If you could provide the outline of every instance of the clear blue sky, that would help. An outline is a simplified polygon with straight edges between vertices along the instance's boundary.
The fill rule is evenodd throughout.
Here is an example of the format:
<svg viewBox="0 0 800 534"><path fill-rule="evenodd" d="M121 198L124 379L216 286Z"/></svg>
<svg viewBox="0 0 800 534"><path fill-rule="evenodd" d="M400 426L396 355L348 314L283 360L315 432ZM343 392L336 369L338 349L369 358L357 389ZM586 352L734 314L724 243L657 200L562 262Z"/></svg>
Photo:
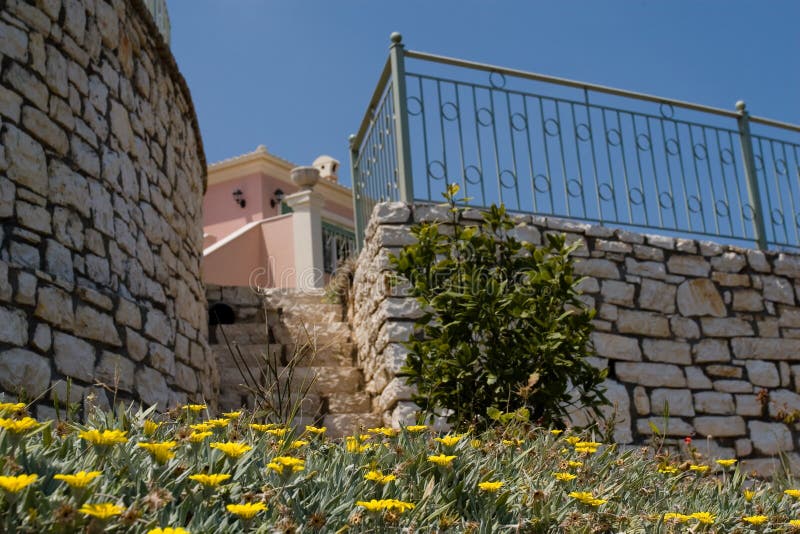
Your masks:
<svg viewBox="0 0 800 534"><path fill-rule="evenodd" d="M357 129L388 51L390 32L401 31L407 48L653 94L733 110L736 100L745 99L752 114L800 124L800 0L666 0L662 1L416 0L168 0L172 26L172 50L192 92L209 163L254 150L261 143L273 153L298 164L309 164L318 154L327 153L343 161L341 180L349 184L347 137Z"/></svg>

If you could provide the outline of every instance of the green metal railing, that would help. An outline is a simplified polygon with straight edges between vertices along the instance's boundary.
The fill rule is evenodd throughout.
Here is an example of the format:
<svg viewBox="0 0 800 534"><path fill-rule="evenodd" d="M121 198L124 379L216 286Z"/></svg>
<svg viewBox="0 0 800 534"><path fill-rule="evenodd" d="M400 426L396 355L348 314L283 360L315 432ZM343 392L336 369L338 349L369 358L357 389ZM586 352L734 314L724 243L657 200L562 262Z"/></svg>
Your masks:
<svg viewBox="0 0 800 534"><path fill-rule="evenodd" d="M484 64L405 50L399 34L393 34L390 53L358 132L350 138L357 245L359 249L374 205L382 201L439 202L448 183L458 183L472 206L481 207L503 202L509 210L643 229L657 229L667 234L703 236L766 248L800 248L800 126L749 116L742 101L731 111Z"/></svg>

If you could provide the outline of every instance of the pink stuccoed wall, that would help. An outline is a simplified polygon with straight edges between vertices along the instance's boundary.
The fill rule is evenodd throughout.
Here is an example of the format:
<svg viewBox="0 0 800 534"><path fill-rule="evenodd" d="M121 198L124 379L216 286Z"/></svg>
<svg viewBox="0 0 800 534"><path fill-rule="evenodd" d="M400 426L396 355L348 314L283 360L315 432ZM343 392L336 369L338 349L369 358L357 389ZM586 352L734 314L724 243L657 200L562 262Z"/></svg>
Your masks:
<svg viewBox="0 0 800 534"><path fill-rule="evenodd" d="M253 223L205 249L202 267L202 275L205 283L223 286L245 286L282 287L291 288L295 287L294 264L294 240L292 215L288 214Z"/></svg>

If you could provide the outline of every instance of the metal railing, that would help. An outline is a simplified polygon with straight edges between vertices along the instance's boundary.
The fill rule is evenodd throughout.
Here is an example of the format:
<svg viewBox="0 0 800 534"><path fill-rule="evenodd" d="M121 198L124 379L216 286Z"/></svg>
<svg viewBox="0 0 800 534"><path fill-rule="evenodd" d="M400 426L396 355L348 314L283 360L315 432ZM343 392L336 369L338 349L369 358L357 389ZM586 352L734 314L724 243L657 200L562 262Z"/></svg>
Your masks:
<svg viewBox="0 0 800 534"><path fill-rule="evenodd" d="M766 248L800 248L800 126L748 115L743 102L733 111L462 60L405 50L399 34L392 34L391 51L358 132L350 137L357 247L361 247L366 224L375 204L382 201L439 202L448 183L458 183L472 206L483 207L502 202L511 211L551 215L625 227L658 230L667 234L703 236Z"/></svg>
<svg viewBox="0 0 800 534"><path fill-rule="evenodd" d="M323 268L325 273L330 274L335 273L340 264L354 254L356 247L355 236L351 231L323 221L322 226L323 258Z"/></svg>

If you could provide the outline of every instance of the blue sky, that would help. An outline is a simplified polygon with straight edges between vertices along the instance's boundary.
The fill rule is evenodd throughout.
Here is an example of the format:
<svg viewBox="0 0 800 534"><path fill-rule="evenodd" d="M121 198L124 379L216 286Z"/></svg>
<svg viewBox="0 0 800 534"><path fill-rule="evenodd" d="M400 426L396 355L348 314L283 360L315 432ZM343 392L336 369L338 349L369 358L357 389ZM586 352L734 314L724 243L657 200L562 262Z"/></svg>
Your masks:
<svg viewBox="0 0 800 534"><path fill-rule="evenodd" d="M308 164L319 154L328 153L348 166L347 137L357 129L388 51L390 32L401 31L407 48L679 99L732 110L737 99L745 99L752 114L800 124L800 0L741 1L737 0L595 1L406 0L398 3L379 0L168 0L172 26L172 50L192 91L209 163L254 150L261 143L274 154L299 164ZM348 169L339 178L349 184Z"/></svg>

